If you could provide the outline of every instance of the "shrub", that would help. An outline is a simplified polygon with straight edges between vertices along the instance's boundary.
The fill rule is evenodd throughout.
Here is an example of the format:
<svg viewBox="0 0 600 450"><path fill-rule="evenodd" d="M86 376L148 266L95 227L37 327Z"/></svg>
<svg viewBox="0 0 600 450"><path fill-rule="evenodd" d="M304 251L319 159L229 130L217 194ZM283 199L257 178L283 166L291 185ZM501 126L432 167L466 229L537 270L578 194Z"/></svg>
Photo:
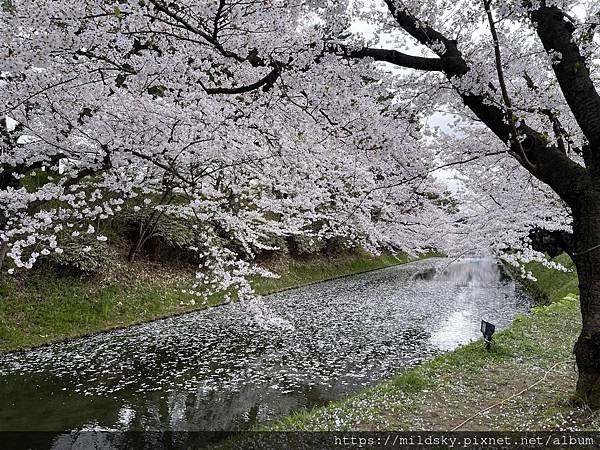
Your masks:
<svg viewBox="0 0 600 450"><path fill-rule="evenodd" d="M60 253L52 252L43 258L59 267L74 269L82 273L89 274L94 274L99 273L105 270L112 265L117 257L115 250L110 247L106 242L101 242L91 238L83 239L72 239L61 242L60 247L64 252Z"/></svg>
<svg viewBox="0 0 600 450"><path fill-rule="evenodd" d="M309 255L319 253L324 251L326 247L327 243L323 240L311 234L304 235L297 235L293 237L295 251L300 255Z"/></svg>

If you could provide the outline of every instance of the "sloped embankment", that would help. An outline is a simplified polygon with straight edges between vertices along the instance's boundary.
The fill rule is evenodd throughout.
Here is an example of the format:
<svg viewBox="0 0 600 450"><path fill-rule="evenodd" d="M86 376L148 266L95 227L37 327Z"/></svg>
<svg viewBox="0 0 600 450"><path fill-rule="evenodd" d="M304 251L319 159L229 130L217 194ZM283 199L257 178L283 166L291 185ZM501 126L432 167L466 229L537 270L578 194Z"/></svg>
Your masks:
<svg viewBox="0 0 600 450"><path fill-rule="evenodd" d="M0 353L32 347L141 323L217 305L223 302L222 296L217 295L203 301L188 292L189 288L195 281L193 270L170 265L142 262L131 264L124 260L115 260L109 271L92 277L35 269L18 277L0 276ZM394 256L387 254L375 257L363 251L357 251L330 255L316 255L304 258L281 257L269 263L269 268L282 275L277 279L260 279L255 282L256 291L262 295L340 277L405 263L410 260L406 255Z"/></svg>

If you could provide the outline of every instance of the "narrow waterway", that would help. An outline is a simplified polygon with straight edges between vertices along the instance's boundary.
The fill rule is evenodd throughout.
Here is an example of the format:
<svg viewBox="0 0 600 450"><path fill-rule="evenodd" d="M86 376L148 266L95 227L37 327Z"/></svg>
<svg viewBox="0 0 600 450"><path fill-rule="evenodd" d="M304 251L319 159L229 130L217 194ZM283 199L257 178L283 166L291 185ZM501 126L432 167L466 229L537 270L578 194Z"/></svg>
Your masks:
<svg viewBox="0 0 600 450"><path fill-rule="evenodd" d="M270 296L253 304L233 304L30 351L0 356L0 430L241 430L285 415L293 411L326 403L387 378L397 371L417 364L423 360L480 337L480 320L487 319L502 328L510 324L515 314L527 311L530 299L493 259L467 259L452 263L440 257L409 264L344 278Z"/></svg>

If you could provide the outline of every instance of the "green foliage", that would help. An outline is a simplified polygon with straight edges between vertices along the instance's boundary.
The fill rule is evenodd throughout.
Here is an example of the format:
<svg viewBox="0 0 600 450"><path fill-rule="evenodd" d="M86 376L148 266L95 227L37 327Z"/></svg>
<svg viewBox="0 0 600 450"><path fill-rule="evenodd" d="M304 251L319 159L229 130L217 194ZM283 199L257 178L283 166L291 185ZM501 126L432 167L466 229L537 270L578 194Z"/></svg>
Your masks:
<svg viewBox="0 0 600 450"><path fill-rule="evenodd" d="M14 5L13 0L2 0L1 5L1 10L6 13L15 13L16 9Z"/></svg>
<svg viewBox="0 0 600 450"><path fill-rule="evenodd" d="M155 229L154 234L173 246L181 248L186 248L197 243L198 237L197 232L193 227L191 221L187 221L183 219L170 214L163 214L160 218Z"/></svg>
<svg viewBox="0 0 600 450"><path fill-rule="evenodd" d="M298 235L293 238L294 242L294 246L297 254L302 255L307 255L316 254L322 252L326 247L327 243L323 240L315 236L309 234L307 235Z"/></svg>
<svg viewBox="0 0 600 450"><path fill-rule="evenodd" d="M90 274L100 273L110 267L117 259L117 255L114 249L105 243L92 238L71 238L61 242L60 248L64 251L61 253L52 252L47 256L42 258L55 264L62 267L75 269L81 273Z"/></svg>
<svg viewBox="0 0 600 450"><path fill-rule="evenodd" d="M287 242L285 238L281 236L272 235L262 240L264 244L270 247L276 247L277 249L275 253L279 255L285 255L289 254L289 250Z"/></svg>
<svg viewBox="0 0 600 450"><path fill-rule="evenodd" d="M166 87L162 85L156 85L148 88L147 91L149 94L155 97L164 97L166 89Z"/></svg>
<svg viewBox="0 0 600 450"><path fill-rule="evenodd" d="M198 240L198 232L193 226L192 220L187 220L181 217L176 216L166 211L161 214L158 210L153 207L142 208L137 211L128 206L120 215L118 219L121 223L125 223L130 229L135 231L135 235L132 236L134 241L139 238L138 234L141 226L143 227L145 233L150 233L150 238L159 239L173 248L184 249L195 245L200 247L201 243Z"/></svg>
<svg viewBox="0 0 600 450"><path fill-rule="evenodd" d="M21 181L21 185L29 192L33 192L37 190L49 182L49 177L51 176L50 172L39 169L34 171L29 172ZM51 174L56 175L58 174Z"/></svg>

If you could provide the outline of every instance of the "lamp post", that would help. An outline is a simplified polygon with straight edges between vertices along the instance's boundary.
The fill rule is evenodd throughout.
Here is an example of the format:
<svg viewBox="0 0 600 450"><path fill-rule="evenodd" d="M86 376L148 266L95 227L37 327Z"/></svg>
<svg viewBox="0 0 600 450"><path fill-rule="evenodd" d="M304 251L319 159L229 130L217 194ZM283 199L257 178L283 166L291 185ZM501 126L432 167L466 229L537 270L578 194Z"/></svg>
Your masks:
<svg viewBox="0 0 600 450"><path fill-rule="evenodd" d="M489 351L491 347L492 341L492 337L495 331L495 325L488 322L482 319L481 324L481 331L483 335L484 341L485 349Z"/></svg>

